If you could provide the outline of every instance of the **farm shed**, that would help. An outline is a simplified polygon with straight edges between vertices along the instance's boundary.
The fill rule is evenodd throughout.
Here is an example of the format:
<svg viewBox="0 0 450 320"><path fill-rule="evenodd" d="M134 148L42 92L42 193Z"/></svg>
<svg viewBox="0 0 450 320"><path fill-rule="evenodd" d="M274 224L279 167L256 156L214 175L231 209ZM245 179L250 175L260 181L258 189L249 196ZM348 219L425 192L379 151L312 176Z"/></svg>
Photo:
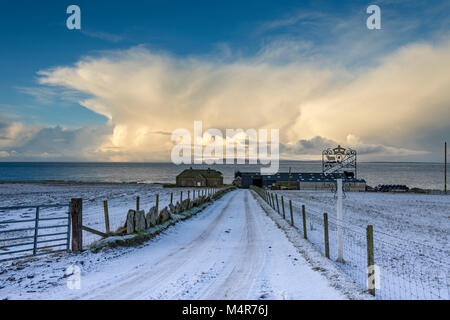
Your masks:
<svg viewBox="0 0 450 320"><path fill-rule="evenodd" d="M240 177L242 186L244 188L248 188L253 185L265 188L278 189L303 190L331 190L336 188L336 179L342 178L344 191L365 191L366 185L366 181L362 179L356 179L351 175L347 175L343 173L336 173L325 175L322 173L278 173L274 175L261 175L260 173L252 172L238 172L235 173L235 178Z"/></svg>
<svg viewBox="0 0 450 320"><path fill-rule="evenodd" d="M219 187L223 186L223 178L222 173L216 170L209 169L192 169L192 167L183 171L176 177L176 185L179 187Z"/></svg>

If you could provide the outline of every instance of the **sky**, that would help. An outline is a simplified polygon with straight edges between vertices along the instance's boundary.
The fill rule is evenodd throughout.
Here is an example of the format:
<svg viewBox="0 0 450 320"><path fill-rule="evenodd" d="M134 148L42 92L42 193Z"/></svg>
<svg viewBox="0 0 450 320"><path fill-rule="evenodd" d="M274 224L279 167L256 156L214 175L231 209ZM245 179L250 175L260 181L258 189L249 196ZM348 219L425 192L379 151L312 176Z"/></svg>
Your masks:
<svg viewBox="0 0 450 320"><path fill-rule="evenodd" d="M202 120L204 128L280 129L280 158L319 161L322 149L339 145L356 149L363 161L443 161L443 144L450 136L450 1L422 1L387 0L383 1L176 1L48 1L0 0L0 161L169 161L172 147L171 133L178 128L193 130L194 120ZM66 25L68 6L74 4L81 8L81 30L69 30ZM368 5L377 4L381 10L381 29L369 30L366 25Z"/></svg>

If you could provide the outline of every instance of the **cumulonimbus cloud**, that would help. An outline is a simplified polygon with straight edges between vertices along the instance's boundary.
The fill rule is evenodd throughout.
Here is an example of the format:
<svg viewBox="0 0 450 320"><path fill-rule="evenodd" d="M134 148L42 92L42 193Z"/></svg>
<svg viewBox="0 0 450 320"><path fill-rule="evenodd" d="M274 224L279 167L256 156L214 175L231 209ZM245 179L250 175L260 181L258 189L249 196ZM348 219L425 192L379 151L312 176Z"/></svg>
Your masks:
<svg viewBox="0 0 450 320"><path fill-rule="evenodd" d="M433 130L449 132L450 70L450 44L443 41L439 46L422 43L409 45L381 59L378 65L364 69L350 70L340 66L331 68L329 63L296 61L290 57L288 62L282 63L272 61L269 55L223 61L204 58L180 58L164 53L156 53L140 47L82 59L73 66L64 66L39 72L41 84L73 90L90 97L79 102L82 106L107 117L112 134L105 134L94 150L102 160L130 161L168 160L173 145L168 134L178 128L192 129L194 120L202 120L205 128L279 128L280 138L287 156L298 152L298 141L308 141L317 137L330 141L365 148L373 146L371 154L389 155L423 155L433 149L425 141L436 137Z"/></svg>

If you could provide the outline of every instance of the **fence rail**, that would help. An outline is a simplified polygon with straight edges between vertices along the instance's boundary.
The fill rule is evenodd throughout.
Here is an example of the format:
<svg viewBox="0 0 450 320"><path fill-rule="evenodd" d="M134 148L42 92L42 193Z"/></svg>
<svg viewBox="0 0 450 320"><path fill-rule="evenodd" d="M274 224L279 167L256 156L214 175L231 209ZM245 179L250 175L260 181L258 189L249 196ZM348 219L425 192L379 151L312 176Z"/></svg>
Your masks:
<svg viewBox="0 0 450 320"><path fill-rule="evenodd" d="M222 188L208 187L177 190L168 189L164 192L140 196L135 194L129 195L123 194L116 198L106 199L84 199L73 198L68 204L34 205L0 207L0 263L18 259L22 259L52 253L67 251L79 252L96 241L114 234L124 226L129 209L143 210L147 211L152 207L162 208L166 206L188 198L192 199L213 194Z"/></svg>
<svg viewBox="0 0 450 320"><path fill-rule="evenodd" d="M83 221L82 240L83 248L88 247L97 241L103 238L107 235L115 232L120 228L124 227L129 209L138 210L143 210L147 213L151 207L157 207L159 211L171 203L175 205L176 203L189 198L192 199L202 196L210 195L221 189L213 187L185 187L176 189L166 188L157 193L122 195L117 198L110 198L108 199L100 198L93 200L83 199Z"/></svg>
<svg viewBox="0 0 450 320"><path fill-rule="evenodd" d="M20 206L0 207L0 213L6 213L16 211L15 216L20 213L21 218L9 219L0 220L0 262L4 262L19 259L66 251L70 251L70 232L71 218L69 212L70 204L55 204L53 205L25 206Z"/></svg>
<svg viewBox="0 0 450 320"><path fill-rule="evenodd" d="M431 299L446 300L450 299L449 279L450 271L448 253L445 249L433 248L439 252L433 256L423 254L430 246L408 240L401 239L374 229L370 226L366 228L350 224L346 221L340 223L336 218L326 213L309 208L307 204L300 204L289 197L285 193L281 199L276 192L266 190L256 187L252 187L271 207L283 217L283 212L278 209L285 205L277 200L286 201L292 209L292 219L287 214L284 218L289 222L310 242L325 256L330 259L356 282L370 293L382 299ZM337 231L338 227L342 229L343 241L343 261L338 261Z"/></svg>

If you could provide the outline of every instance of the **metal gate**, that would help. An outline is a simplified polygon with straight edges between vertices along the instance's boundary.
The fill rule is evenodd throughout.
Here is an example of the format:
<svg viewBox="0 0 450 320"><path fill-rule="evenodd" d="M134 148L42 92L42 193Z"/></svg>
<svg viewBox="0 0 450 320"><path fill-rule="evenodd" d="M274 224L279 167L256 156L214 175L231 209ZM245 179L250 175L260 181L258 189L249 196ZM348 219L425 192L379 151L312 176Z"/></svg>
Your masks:
<svg viewBox="0 0 450 320"><path fill-rule="evenodd" d="M70 204L54 205L24 206L4 207L0 207L0 262L26 258L65 251L66 252L70 251L70 227L71 223L70 210Z"/></svg>

